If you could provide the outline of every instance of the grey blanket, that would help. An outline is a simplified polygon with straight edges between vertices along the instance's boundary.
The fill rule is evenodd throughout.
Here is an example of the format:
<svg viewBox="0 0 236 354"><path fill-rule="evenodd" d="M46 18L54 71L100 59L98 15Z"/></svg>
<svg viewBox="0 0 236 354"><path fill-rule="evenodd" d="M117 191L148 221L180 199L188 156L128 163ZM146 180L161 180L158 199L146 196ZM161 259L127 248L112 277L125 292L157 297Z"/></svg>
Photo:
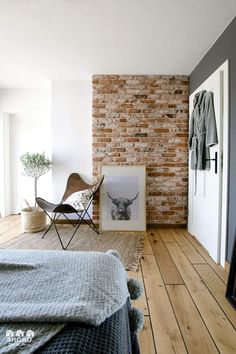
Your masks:
<svg viewBox="0 0 236 354"><path fill-rule="evenodd" d="M65 322L73 321L96 325L100 324L124 305L129 295L127 287L127 274L120 260L112 255L98 252L77 252L39 251L1 250L0 255L0 323L5 324L1 326L6 329L6 325L13 322L22 322L23 327L25 322L30 323L41 322L50 327L50 322L59 323L48 330L54 334L62 328ZM4 338L0 338L1 343Z"/></svg>

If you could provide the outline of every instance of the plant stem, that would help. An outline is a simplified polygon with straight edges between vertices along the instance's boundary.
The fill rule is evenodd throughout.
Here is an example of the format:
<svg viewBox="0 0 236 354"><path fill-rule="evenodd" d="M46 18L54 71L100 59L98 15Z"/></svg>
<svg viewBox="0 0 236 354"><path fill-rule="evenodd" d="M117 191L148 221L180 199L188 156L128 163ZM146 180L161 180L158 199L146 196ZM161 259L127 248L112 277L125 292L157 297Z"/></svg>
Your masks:
<svg viewBox="0 0 236 354"><path fill-rule="evenodd" d="M34 195L35 209L36 211L36 204L37 190L37 178L35 178L34 181Z"/></svg>

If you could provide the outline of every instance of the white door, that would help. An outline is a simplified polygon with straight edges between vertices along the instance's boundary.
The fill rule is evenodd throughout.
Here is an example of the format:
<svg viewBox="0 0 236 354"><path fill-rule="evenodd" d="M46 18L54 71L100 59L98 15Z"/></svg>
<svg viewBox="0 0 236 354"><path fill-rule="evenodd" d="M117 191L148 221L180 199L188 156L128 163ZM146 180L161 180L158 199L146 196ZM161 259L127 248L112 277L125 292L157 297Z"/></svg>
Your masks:
<svg viewBox="0 0 236 354"><path fill-rule="evenodd" d="M196 237L199 241L207 250L215 262L219 263L220 259L221 240L222 203L222 167L223 145L223 103L224 87L222 77L222 70L218 69L190 96L190 115L193 108L193 100L196 93L202 90L210 91L213 92L214 98L214 104L218 138L218 144L210 148L210 158L215 160L211 161L211 166L210 170L200 171L198 169L195 176L195 171L191 170L189 162L189 204L188 227L189 232ZM196 194L194 194L195 188L196 183Z"/></svg>

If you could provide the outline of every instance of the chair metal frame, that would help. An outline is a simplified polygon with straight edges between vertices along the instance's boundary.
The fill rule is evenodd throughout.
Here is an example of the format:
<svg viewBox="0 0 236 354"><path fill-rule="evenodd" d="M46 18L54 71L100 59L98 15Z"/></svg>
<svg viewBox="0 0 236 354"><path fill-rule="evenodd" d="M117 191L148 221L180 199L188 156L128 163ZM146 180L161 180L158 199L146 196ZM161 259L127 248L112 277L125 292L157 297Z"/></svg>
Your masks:
<svg viewBox="0 0 236 354"><path fill-rule="evenodd" d="M104 179L104 175L95 185L90 185L83 181L83 179L77 173L73 173L68 178L66 190L63 196L62 200L60 204L54 204L49 202L42 198L38 197L36 198L36 202L49 218L51 222L49 226L42 236L43 239L51 228L53 226L54 226L59 240L63 250L67 249L74 237L80 225L84 222L94 231L99 235L99 231L88 212L88 208L89 209L93 201L95 196L98 192L101 185ZM93 193L91 195L85 208L80 210L76 210L73 206L63 203L70 195L77 191L81 191L89 188L93 189ZM56 222L62 214L65 217L69 223L75 227L75 229L66 245L63 244ZM74 223L66 214L75 214L78 216ZM79 181L79 186L71 186L70 183L71 180ZM55 214L52 216L49 214Z"/></svg>

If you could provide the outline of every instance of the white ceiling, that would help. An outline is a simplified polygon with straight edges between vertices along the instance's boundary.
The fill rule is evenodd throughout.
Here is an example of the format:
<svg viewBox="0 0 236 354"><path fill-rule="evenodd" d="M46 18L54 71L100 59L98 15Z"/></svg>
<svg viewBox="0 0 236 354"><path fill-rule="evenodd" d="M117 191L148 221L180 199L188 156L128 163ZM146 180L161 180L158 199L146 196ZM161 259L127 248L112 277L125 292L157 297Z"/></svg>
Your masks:
<svg viewBox="0 0 236 354"><path fill-rule="evenodd" d="M236 0L231 0L0 0L0 87L42 87L48 85L51 80L78 80L89 79L94 74L189 74L231 21L236 13Z"/></svg>

